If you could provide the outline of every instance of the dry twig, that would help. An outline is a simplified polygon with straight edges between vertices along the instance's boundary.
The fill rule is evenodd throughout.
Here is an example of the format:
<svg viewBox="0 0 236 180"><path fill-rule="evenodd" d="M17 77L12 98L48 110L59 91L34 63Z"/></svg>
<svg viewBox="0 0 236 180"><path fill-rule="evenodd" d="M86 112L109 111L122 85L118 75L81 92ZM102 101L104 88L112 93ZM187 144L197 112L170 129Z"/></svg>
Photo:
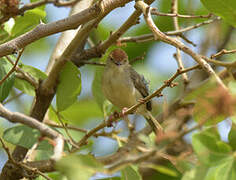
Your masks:
<svg viewBox="0 0 236 180"><path fill-rule="evenodd" d="M123 115L127 115L134 112L137 108L143 104L144 104L149 101L153 98L157 96L157 97L161 96L161 92L167 87L173 87L177 85L174 83L173 82L178 76L189 71L200 68L199 64L195 66L182 70L178 69L177 71L171 78L164 82L164 84L158 89L153 93L143 99L142 100L142 101L127 109L127 111L125 111ZM77 143L79 147L80 147L85 144L86 144L87 140L92 136L98 131L101 129L105 128L103 127L111 126L111 124L123 116L120 114L117 115L117 116L110 118L108 122L106 122L106 121L100 124L86 133L86 135ZM76 151L79 149L75 149L72 151Z"/></svg>
<svg viewBox="0 0 236 180"><path fill-rule="evenodd" d="M24 50L24 47L20 52L13 66L9 72L0 80L0 86L15 70L16 72L16 67Z"/></svg>
<svg viewBox="0 0 236 180"><path fill-rule="evenodd" d="M211 58L215 58L223 55L226 54L236 53L236 49L232 50L230 50L222 49L222 50L215 54L211 55Z"/></svg>
<svg viewBox="0 0 236 180"><path fill-rule="evenodd" d="M179 70L180 69L184 69L184 66L182 61L180 49L178 48L176 48L176 52L175 56L174 56L177 62ZM172 13L177 14L178 14L178 0L172 0L172 9L171 7ZM176 15L174 18L173 16L173 21L175 30L179 31L178 30L180 29L178 21L178 17ZM185 88L188 83L189 82L188 77L186 73L183 73L182 76L183 81L185 85ZM180 37L178 36L177 37L177 38L180 42Z"/></svg>
<svg viewBox="0 0 236 180"><path fill-rule="evenodd" d="M212 68L201 56L194 52L189 48L181 42L174 38L167 36L158 29L153 21L151 17L150 8L147 4L142 1L137 1L135 5L138 8L144 13L144 17L147 24L150 29L153 33L156 40L158 40L157 39L174 46L180 49L189 55L210 75L212 75L218 84L218 85L222 87L223 89L228 90L227 88L215 72Z"/></svg>

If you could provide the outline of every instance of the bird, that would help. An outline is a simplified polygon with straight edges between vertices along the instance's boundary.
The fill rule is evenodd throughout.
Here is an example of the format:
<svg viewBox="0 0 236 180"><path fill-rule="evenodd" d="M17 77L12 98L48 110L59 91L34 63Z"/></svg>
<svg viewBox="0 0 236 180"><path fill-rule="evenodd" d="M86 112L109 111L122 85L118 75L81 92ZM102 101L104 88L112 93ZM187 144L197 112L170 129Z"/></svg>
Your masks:
<svg viewBox="0 0 236 180"><path fill-rule="evenodd" d="M134 70L129 63L128 56L124 50L117 48L110 52L108 56L102 77L102 83L101 85L103 93L108 100L115 106L123 110L126 110L139 102L144 98L148 96L149 94L148 84L144 77ZM153 117L151 113L152 107L151 101L149 101L144 104L138 107L135 113L144 116L144 117L155 133L162 131L162 127L157 120Z"/></svg>

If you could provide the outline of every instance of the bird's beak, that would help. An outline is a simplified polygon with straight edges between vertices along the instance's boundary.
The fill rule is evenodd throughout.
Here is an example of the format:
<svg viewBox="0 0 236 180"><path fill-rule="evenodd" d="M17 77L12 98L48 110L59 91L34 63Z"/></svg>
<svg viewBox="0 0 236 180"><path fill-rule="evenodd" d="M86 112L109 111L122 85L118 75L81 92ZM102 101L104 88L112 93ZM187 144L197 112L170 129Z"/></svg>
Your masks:
<svg viewBox="0 0 236 180"><path fill-rule="evenodd" d="M116 63L114 60L114 63L118 66L123 65L121 63L116 61Z"/></svg>
<svg viewBox="0 0 236 180"><path fill-rule="evenodd" d="M122 63L118 61L115 61L115 60L111 58L111 61L118 66L122 65Z"/></svg>

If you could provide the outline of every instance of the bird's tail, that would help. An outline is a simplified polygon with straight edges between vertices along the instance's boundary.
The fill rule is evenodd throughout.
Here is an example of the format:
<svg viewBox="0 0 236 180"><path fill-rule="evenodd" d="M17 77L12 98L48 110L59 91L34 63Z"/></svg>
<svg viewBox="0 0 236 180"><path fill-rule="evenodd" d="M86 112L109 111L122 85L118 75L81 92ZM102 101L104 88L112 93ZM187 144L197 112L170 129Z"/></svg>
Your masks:
<svg viewBox="0 0 236 180"><path fill-rule="evenodd" d="M147 121L151 127L154 131L155 132L159 132L163 131L163 129L161 125L155 117L154 118L150 111L147 111L144 116Z"/></svg>

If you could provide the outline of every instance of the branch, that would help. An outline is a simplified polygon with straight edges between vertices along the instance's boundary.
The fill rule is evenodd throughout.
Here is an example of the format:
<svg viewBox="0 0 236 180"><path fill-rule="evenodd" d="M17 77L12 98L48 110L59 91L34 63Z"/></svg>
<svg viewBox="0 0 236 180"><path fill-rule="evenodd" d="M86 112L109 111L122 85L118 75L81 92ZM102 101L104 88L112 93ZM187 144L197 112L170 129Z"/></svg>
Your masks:
<svg viewBox="0 0 236 180"><path fill-rule="evenodd" d="M16 75L18 78L23 79L30 83L35 89L37 89L39 84L38 83L29 73L25 72L17 65L15 68L16 73L17 71ZM8 61L13 65L15 64L12 59L8 56L5 56Z"/></svg>
<svg viewBox="0 0 236 180"><path fill-rule="evenodd" d="M108 127L112 126L113 121L114 122L125 115L127 115L133 113L137 108L143 104L144 104L149 101L153 98L157 96L160 96L162 91L167 87L174 87L175 84L172 83L178 76L189 71L200 68L199 64L195 66L182 70L177 70L177 71L169 80L165 81L163 85L153 93L150 95L146 97L141 101L133 106L127 109L123 114L121 113L119 113L111 118L109 118L109 121L105 121L89 131L90 132L87 132L85 136L77 143L79 147L80 147L85 144L86 144L87 140L92 136L98 131L104 128L104 127ZM73 149L72 152L79 150L77 149Z"/></svg>
<svg viewBox="0 0 236 180"><path fill-rule="evenodd" d="M42 133L42 135L48 136L50 138L54 139L55 143L56 141L56 145L54 148L54 154L52 157L52 158L57 160L58 159L61 157L63 150L64 145L64 141L61 135L57 132L50 128L46 125L42 123L31 117L25 115L21 113L15 112L14 113L5 108L1 103L0 105L0 116L5 118L9 121L13 123L20 123L28 126L32 128L34 128L38 130Z"/></svg>
<svg viewBox="0 0 236 180"><path fill-rule="evenodd" d="M219 61L206 57L207 56L203 56L201 57L207 61L207 62L212 63L216 65L221 66L228 68L232 67L235 68L236 68L236 61L232 62L225 62Z"/></svg>
<svg viewBox="0 0 236 180"><path fill-rule="evenodd" d="M15 165L20 168L24 168L26 170L30 172L29 174L28 172L26 173L30 175L26 175L31 177L31 178L35 176L35 174L39 174L40 175L46 179L48 180L52 180L52 179L45 175L39 170L36 168L32 168L34 167L29 166L25 163L15 161L12 156L10 152L8 147L7 147L2 139L3 138L0 138L0 142L1 142L3 148L7 154L8 156L9 161L10 161Z"/></svg>
<svg viewBox="0 0 236 180"><path fill-rule="evenodd" d="M65 123L66 128L72 130L84 133L87 133L87 130L85 129L80 128L66 124ZM61 125L55 124L56 123L45 122L45 124L47 124L49 126L57 128L65 128Z"/></svg>
<svg viewBox="0 0 236 180"><path fill-rule="evenodd" d="M53 0L39 0L39 1L26 4L22 7L17 10L16 12L12 12L3 16L4 17L0 18L0 24L2 24L7 21L12 17L14 17L18 15L24 15L24 12L28 10L30 10L43 5L46 4L53 4L58 7L69 6L71 6L75 4L78 0L65 1Z"/></svg>
<svg viewBox="0 0 236 180"><path fill-rule="evenodd" d="M107 10L102 13L95 19L91 21L86 24L79 30L74 38L60 57L59 57L49 73L48 78L43 81L41 88L42 92L44 92L44 94L48 94L53 93L54 90L57 82L58 77L60 72L67 60L71 60L71 58L73 62L73 57L72 57L75 52L76 49L78 49L78 46L83 44L84 46L84 41L85 43L87 38L89 34L89 33L93 28L97 27L98 24L110 11ZM107 6L111 8L109 9L112 10L118 6L124 6L126 2L124 1L112 0L117 3L115 5L111 4L108 6L109 2L105 5ZM125 0L127 1L129 0Z"/></svg>
<svg viewBox="0 0 236 180"><path fill-rule="evenodd" d="M81 66L81 65L80 61L84 60L88 60L92 58L99 57L101 57L112 44L116 43L117 40L131 27L136 24L137 24L137 20L140 15L141 15L141 11L139 10L135 10L132 14L119 29L112 33L108 39L94 47L87 50L85 50L80 53L76 54L74 58L73 57L73 61L77 66ZM150 4L155 0L147 0L147 3Z"/></svg>
<svg viewBox="0 0 236 180"><path fill-rule="evenodd" d="M144 153L143 153L140 155L131 155L123 157L110 166L109 165L108 171L109 173L113 173L119 170L123 167L130 164L137 164L154 157L158 152L155 151L157 150L152 150L152 151Z"/></svg>
<svg viewBox="0 0 236 180"><path fill-rule="evenodd" d="M189 26L185 28L183 28L179 30L164 32L165 34L170 36L179 35L182 33L195 29L204 25L206 25L212 23L216 21L218 21L221 19L218 17L214 18L216 19L212 19L190 26ZM147 34L143 35L130 37L125 37L121 38L117 41L121 42L119 43L132 42L138 43L150 41L154 40L154 35L152 34Z"/></svg>
<svg viewBox="0 0 236 180"><path fill-rule="evenodd" d="M154 23L151 17L150 11L150 7L145 3L142 1L137 1L135 5L137 8L141 9L144 15L145 20L150 30L153 32L155 39L158 39L164 42L174 46L180 49L192 57L208 74L213 76L218 84L220 86L224 89L227 90L227 88L215 72L212 68L201 56L194 52L189 48L181 42L174 38L167 36L158 29Z"/></svg>
<svg viewBox="0 0 236 180"><path fill-rule="evenodd" d="M7 104L16 99L24 94L25 93L21 92L20 93L13 96L9 98L1 104L3 104L3 105Z"/></svg>
<svg viewBox="0 0 236 180"><path fill-rule="evenodd" d="M164 13L157 11L158 10L154 8L151 10L151 14L153 15L162 16L173 17L184 18L188 19L199 18L210 18L214 15L210 13L211 14L205 15L182 15L172 11L172 13Z"/></svg>
<svg viewBox="0 0 236 180"><path fill-rule="evenodd" d="M16 70L16 67L24 50L25 49L22 49L19 54L13 66L9 72L0 80L0 87L2 83Z"/></svg>
<svg viewBox="0 0 236 180"><path fill-rule="evenodd" d="M49 83L52 85L51 89L48 91L44 91L43 84L46 80L40 81L38 86L36 89L36 96L33 104L31 109L30 116L36 119L41 122L42 122L44 118L50 104L55 94L55 90L58 83L57 79L61 69L67 60L66 56L67 57L76 50L83 49L84 44L83 40L84 36L80 37L81 42L76 44L78 37L74 39L74 35L69 41L67 35L67 42L63 41L63 46L57 45L54 52L59 52L52 55L50 63L47 72L50 71L47 79L50 79ZM13 169L8 168L10 164L7 162L4 167L4 171L2 171L1 176L7 175L14 179L19 179L22 175L21 171L17 172ZM28 150L18 145L14 150L12 155L14 159L21 162L24 158ZM77 6L78 11L83 12L87 11L91 5L92 1L84 0L75 5L73 9L74 10ZM113 0L106 3L108 10L108 6L116 5L124 2L118 2L117 0ZM54 153L56 155L52 158L56 159L60 153ZM79 28L74 31L73 35L78 32ZM57 70L55 74L51 73L53 70ZM103 11L105 15L108 12ZM73 17L76 15L82 13L76 13ZM88 29L86 33L91 32ZM54 150L60 149L55 147ZM71 31L66 34L71 34ZM101 3L100 6L105 4ZM115 4L111 5L110 2ZM55 81L51 81L53 78ZM57 144L63 144L58 142ZM93 20L97 19L97 17ZM75 12L73 11L72 14ZM82 26L85 27L86 25ZM88 22L91 23L91 21Z"/></svg>
<svg viewBox="0 0 236 180"><path fill-rule="evenodd" d="M37 27L30 31L12 40L1 45L0 46L0 57L13 53L33 42L44 37L64 31L77 28L80 25L88 22L93 19L118 7L124 6L124 5L133 0L125 0L121 1L117 0L112 0L108 1L99 1L92 6L86 9L81 12L64 19L53 22L46 24L39 24Z"/></svg>
<svg viewBox="0 0 236 180"><path fill-rule="evenodd" d="M230 50L222 49L222 50L215 54L213 54L212 53L211 58L215 58L223 55L226 54L236 53L236 49L232 50Z"/></svg>
<svg viewBox="0 0 236 180"><path fill-rule="evenodd" d="M184 69L184 67L181 56L180 49L178 48L176 48L176 52L175 56L174 56L177 62L179 70L180 69ZM178 0L172 0L172 13L177 14L178 14ZM178 30L180 29L177 16L175 16L174 18L173 16L173 21L175 30L179 31ZM188 77L186 73L183 73L182 76L183 81L185 85L185 88L186 86L189 82L189 81ZM178 37L177 38L180 42L180 37Z"/></svg>
<svg viewBox="0 0 236 180"><path fill-rule="evenodd" d="M46 125L42 123L31 117L25 115L21 113L15 112L14 113L8 110L1 104L0 105L0 116L5 118L11 122L14 123L21 123L26 125L32 128L38 129L42 134L49 137L54 139L58 137L59 135L58 133L50 128Z"/></svg>

